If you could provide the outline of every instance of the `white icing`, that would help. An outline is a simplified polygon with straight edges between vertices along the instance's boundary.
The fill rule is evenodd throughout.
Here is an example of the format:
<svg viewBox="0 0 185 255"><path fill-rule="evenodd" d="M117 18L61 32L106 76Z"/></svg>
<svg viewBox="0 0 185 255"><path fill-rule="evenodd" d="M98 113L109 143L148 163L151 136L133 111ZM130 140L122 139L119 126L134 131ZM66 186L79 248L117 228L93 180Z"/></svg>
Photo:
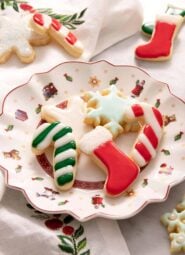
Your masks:
<svg viewBox="0 0 185 255"><path fill-rule="evenodd" d="M21 55L28 57L33 54L33 50L29 43L29 39L30 41L32 37L32 32L28 25L30 15L25 16L20 13L13 11L9 10L5 12L3 10L0 14L0 35L1 33L0 42L0 54L2 54L8 50L15 50Z"/></svg>
<svg viewBox="0 0 185 255"><path fill-rule="evenodd" d="M157 15L156 20L161 22L165 22L170 24L174 24L177 25L182 23L183 21L183 17L182 17L179 15L172 15L168 14L164 14L162 15Z"/></svg>
<svg viewBox="0 0 185 255"><path fill-rule="evenodd" d="M69 165L70 166L67 166L54 172L54 176L56 179L61 176L67 173L69 173L73 172L74 168L73 170L73 166Z"/></svg>
<svg viewBox="0 0 185 255"><path fill-rule="evenodd" d="M134 161L135 162L140 166L138 167L142 167L146 165L146 161L144 159L136 149L134 148L131 152L131 157Z"/></svg>
<svg viewBox="0 0 185 255"><path fill-rule="evenodd" d="M73 140L75 140L74 137L75 136L71 133L67 133L67 134L59 139L55 142L55 146L58 147L63 145Z"/></svg>
<svg viewBox="0 0 185 255"><path fill-rule="evenodd" d="M138 141L142 142L150 153L153 159L156 155L156 150L155 150L150 142L146 136L142 133L138 136L137 141Z"/></svg>
<svg viewBox="0 0 185 255"><path fill-rule="evenodd" d="M63 39L65 39L67 36L69 32L69 31L66 27L62 25L60 29L60 30L57 31L53 28L51 29L55 30L55 31L58 35L59 36Z"/></svg>
<svg viewBox="0 0 185 255"><path fill-rule="evenodd" d="M54 158L54 162L56 163L60 161L64 160L71 157L76 157L76 150L73 149L69 149L63 152L64 153L59 154Z"/></svg>
<svg viewBox="0 0 185 255"><path fill-rule="evenodd" d="M80 139L84 133L88 132L90 129L90 127L84 123L85 111L85 104L83 100L79 97L75 96L70 99L68 103L68 107L65 109L61 109L55 106L51 105L47 105L43 106L41 110L41 117L47 121L58 121L62 123L66 126L70 126L73 130L73 133L76 139Z"/></svg>
<svg viewBox="0 0 185 255"><path fill-rule="evenodd" d="M42 14L43 16L44 24L44 28L49 29L50 25L51 25L52 19L50 16Z"/></svg>
<svg viewBox="0 0 185 255"><path fill-rule="evenodd" d="M108 141L111 141L112 139L112 134L105 128L101 126L97 126L97 127L88 133L83 136L79 143L80 150L87 154L90 154L97 148L101 145Z"/></svg>

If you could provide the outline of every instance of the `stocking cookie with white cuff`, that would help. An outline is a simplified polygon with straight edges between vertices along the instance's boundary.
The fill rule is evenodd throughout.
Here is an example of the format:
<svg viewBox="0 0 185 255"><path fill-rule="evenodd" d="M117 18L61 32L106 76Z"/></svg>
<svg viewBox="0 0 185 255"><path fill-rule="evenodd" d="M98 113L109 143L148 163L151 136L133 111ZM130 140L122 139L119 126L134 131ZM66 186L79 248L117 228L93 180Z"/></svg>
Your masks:
<svg viewBox="0 0 185 255"><path fill-rule="evenodd" d="M169 59L172 55L174 41L178 31L180 28L184 20L182 16L170 15L165 14L163 15L158 15L156 21L154 31L150 40L148 43L138 46L135 50L135 56L137 59L153 61L164 61Z"/></svg>
<svg viewBox="0 0 185 255"><path fill-rule="evenodd" d="M167 5L167 7L165 11L165 14L174 15L179 15L183 17L185 17L185 6L183 2L179 3L181 2L176 3L176 1L170 1ZM153 22L147 22L142 25L141 30L142 31L144 35L149 36L151 36L153 32L154 28L154 26L155 26Z"/></svg>
<svg viewBox="0 0 185 255"><path fill-rule="evenodd" d="M137 100L127 97L121 94L119 90L114 86L112 86L100 92L88 92L84 94L84 99L87 103L87 113L85 119L85 123L95 126L101 125L108 129L112 134L114 138L123 133L131 131L139 131L139 133L130 154L130 156L139 167L144 167L156 156L156 152L162 136L164 123L163 122L163 118L161 112L156 108L149 104L137 101Z"/></svg>
<svg viewBox="0 0 185 255"><path fill-rule="evenodd" d="M104 127L98 125L95 129L84 135L80 141L79 146L81 151L86 154L91 156L100 167L102 169L107 173L107 176L104 188L106 193L111 196L117 196L122 194L136 179L138 175L140 170L137 164L130 158L126 154L119 150L113 142L113 138L111 132Z"/></svg>

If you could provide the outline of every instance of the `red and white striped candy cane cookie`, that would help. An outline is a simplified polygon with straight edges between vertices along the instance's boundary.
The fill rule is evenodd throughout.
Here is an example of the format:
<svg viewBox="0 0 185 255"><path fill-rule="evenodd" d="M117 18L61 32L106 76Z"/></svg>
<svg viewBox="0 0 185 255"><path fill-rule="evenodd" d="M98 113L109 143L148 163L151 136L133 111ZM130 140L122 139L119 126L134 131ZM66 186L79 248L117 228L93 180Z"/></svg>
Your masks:
<svg viewBox="0 0 185 255"><path fill-rule="evenodd" d="M26 4L22 4L21 3L20 8L33 14L31 21L31 25L35 32L36 32L42 35L47 33L73 57L80 57L83 52L83 46L82 44L74 34L61 23L56 19L52 18L49 16L45 14L38 13L31 5Z"/></svg>
<svg viewBox="0 0 185 255"><path fill-rule="evenodd" d="M83 52L83 48L82 44L73 33L62 24L56 19L53 19L47 15L38 13L35 13L31 21L31 24L34 30L41 34L45 33L49 33L50 36L60 45L71 55L75 57L80 57L80 56Z"/></svg>
<svg viewBox="0 0 185 255"><path fill-rule="evenodd" d="M148 164L156 155L156 151L162 135L163 129L163 119L162 115L158 109L148 104L144 103L136 103L138 104L134 104L130 107L128 109L126 113L126 117L131 121L135 119L141 119L144 124L137 138L133 148L131 152L131 158L141 167L142 167Z"/></svg>

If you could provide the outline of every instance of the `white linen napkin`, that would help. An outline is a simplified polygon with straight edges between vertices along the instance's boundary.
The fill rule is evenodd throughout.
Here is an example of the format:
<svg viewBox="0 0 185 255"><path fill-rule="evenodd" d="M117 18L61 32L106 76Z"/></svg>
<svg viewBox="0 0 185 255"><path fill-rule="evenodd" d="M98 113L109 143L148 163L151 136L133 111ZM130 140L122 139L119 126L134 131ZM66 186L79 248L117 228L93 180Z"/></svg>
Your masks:
<svg viewBox="0 0 185 255"><path fill-rule="evenodd" d="M46 0L33 0L28 2L36 8L52 8L54 12L65 14L79 13L85 8L87 8L83 18L85 22L77 28L74 32L84 45L84 54L77 60L83 60L87 61L107 48L120 41L136 33L140 28L142 21L142 9L138 0L116 0L102 0L98 1L88 0L62 0L64 1L54 0L50 1ZM59 240L58 236L61 229L55 233L46 227L42 217L48 217L35 212L27 207L25 199L21 193L16 191L7 190L3 200L0 206L0 232L4 234L0 239L0 255L41 254L49 255L66 254L58 248ZM31 75L35 73L47 71L58 64L65 61L75 60L57 45L52 42L52 46L39 47L35 48L37 56L35 60L32 64L26 65L21 64L18 59L14 56L6 63L0 66L0 107L2 109L3 99L10 90L21 84L27 82ZM106 255L118 254L129 255L127 246L116 221L101 219L97 219L82 224L85 229L85 235L88 241L89 248L91 252L90 254L97 255L97 254ZM5 188L3 175L0 170L0 201ZM77 228L80 223L74 220L74 226ZM41 219L38 221L39 215Z"/></svg>

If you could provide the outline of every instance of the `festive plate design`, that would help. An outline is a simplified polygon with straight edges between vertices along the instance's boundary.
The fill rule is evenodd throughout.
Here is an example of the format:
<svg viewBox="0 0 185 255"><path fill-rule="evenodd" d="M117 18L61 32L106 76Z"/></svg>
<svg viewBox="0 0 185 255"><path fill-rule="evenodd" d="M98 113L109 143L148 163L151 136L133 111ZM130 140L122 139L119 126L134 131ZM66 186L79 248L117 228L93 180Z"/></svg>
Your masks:
<svg viewBox="0 0 185 255"><path fill-rule="evenodd" d="M137 67L127 66L116 66L104 61L94 63L68 62L58 65L48 72L33 75L27 83L20 86L10 92L4 100L2 112L0 118L0 139L1 143L0 154L0 167L5 173L7 185L11 188L18 189L22 191L29 202L38 210L49 213L68 213L72 215L77 219L81 221L85 221L99 216L114 219L122 219L130 217L142 210L146 205L152 202L159 202L166 199L171 187L181 182L185 179L185 173L183 167L185 160L185 150L184 119L185 105L181 100L171 94L167 85L152 78L145 72ZM88 157L84 156L80 161L75 183L74 188L67 192L59 193L56 189L50 176L52 169L50 162L51 160L48 153L36 158L31 151L31 144L33 133L35 129L40 121L40 117L39 113L42 105L47 104L52 104L56 105L62 102L61 107L66 107L66 100L69 96L78 95L87 90L97 91L101 89L114 84L127 95L131 95L141 101L147 102L159 108L165 117L165 129L163 137L159 147L157 156L141 173L137 181L126 193L118 198L110 198L105 195L102 189L105 178L104 174L95 165ZM123 151L128 152L132 146L137 134L127 134L119 137L116 142Z"/></svg>

